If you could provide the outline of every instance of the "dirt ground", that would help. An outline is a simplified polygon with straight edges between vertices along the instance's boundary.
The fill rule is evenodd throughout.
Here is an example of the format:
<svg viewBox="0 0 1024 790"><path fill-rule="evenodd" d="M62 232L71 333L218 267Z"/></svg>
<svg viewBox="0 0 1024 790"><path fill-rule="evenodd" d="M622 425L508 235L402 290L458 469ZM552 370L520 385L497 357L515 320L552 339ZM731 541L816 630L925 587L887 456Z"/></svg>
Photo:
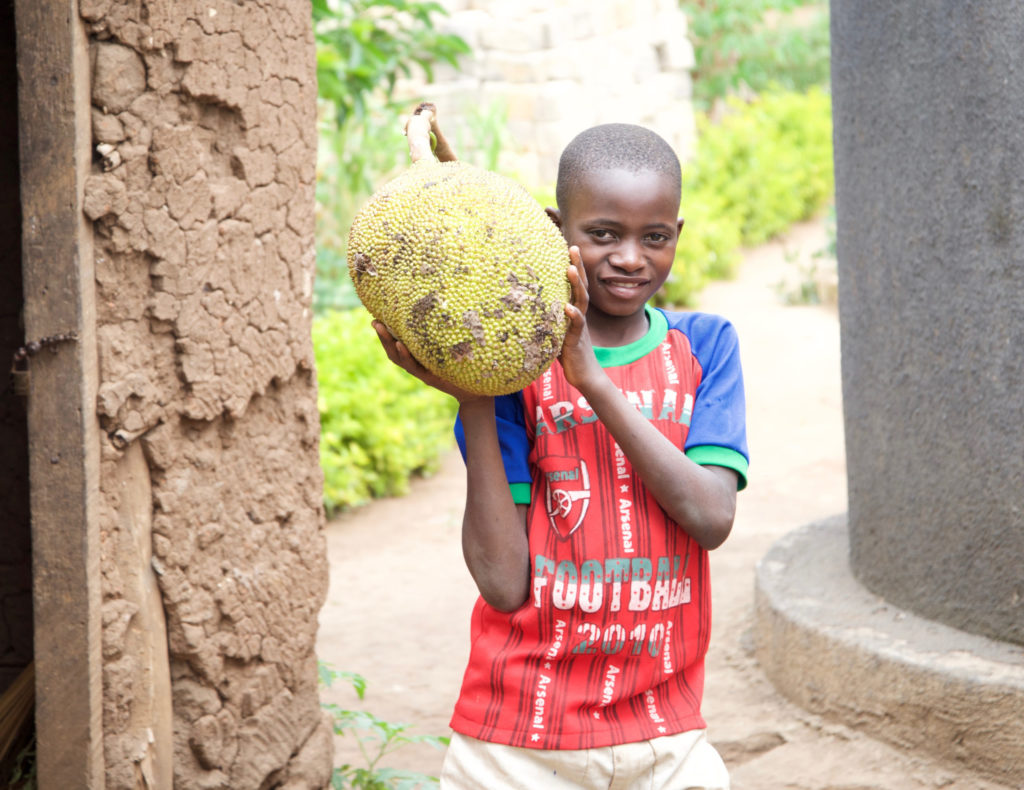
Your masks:
<svg viewBox="0 0 1024 790"><path fill-rule="evenodd" d="M778 283L801 284L814 252L823 249L827 239L822 221L796 226L784 239L748 251L736 279L707 287L697 308L727 316L738 326L746 381L751 459L750 486L740 494L736 523L728 542L712 554L713 629L703 709L712 740L730 768L734 790L1011 790L949 764L874 741L869 735L809 714L781 697L763 675L750 649L755 565L773 543L791 530L847 509L839 356L839 328L835 304L788 306L780 300ZM462 561L459 534L465 480L461 459L453 451L436 477L416 481L407 497L380 501L334 520L327 529L331 579L329 597L320 617L319 656L336 669L362 673L368 683L364 708L389 721L415 724L413 732L445 735L468 652L469 616L477 593ZM397 751L386 764L438 774L443 754L425 746L413 745ZM359 705L351 688L340 682L323 694L323 699L352 707ZM336 761L363 764L352 738L337 739Z"/></svg>

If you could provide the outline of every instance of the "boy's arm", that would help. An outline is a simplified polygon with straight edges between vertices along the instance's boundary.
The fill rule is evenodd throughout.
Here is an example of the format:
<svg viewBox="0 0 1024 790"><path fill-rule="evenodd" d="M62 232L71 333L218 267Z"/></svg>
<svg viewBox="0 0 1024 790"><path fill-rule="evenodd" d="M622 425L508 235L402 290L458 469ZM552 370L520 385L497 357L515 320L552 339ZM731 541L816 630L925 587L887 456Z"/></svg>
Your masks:
<svg viewBox="0 0 1024 790"><path fill-rule="evenodd" d="M493 398L465 392L433 375L413 358L404 344L396 340L381 322L375 321L373 325L390 360L429 385L454 397L459 403L459 415L464 429L467 476L467 491L462 532L463 553L468 568L484 601L500 611L513 611L527 600L529 586L529 557L526 527L526 507L514 504L505 472L497 431ZM422 102L405 125L413 161L434 156L443 162L456 160L455 153L438 125L436 105ZM432 133L434 146L431 153L429 137Z"/></svg>
<svg viewBox="0 0 1024 790"><path fill-rule="evenodd" d="M573 288L573 304L565 308L571 324L560 359L567 379L587 400L589 405L618 444L647 488L667 514L704 548L710 550L719 547L729 535L735 517L737 482L737 473L724 467L702 466L692 461L633 406L626 399L597 362L587 331L585 317L588 302L585 271L575 246L571 252L573 263L568 275Z"/></svg>
<svg viewBox="0 0 1024 790"><path fill-rule="evenodd" d="M375 321L373 325L390 360L426 383L456 398L465 435L467 490L462 532L463 553L468 568L484 600L494 608L506 612L515 610L527 600L529 589L529 555L526 528L526 506L514 504L506 476L497 433L493 398L463 391L431 374L413 358L404 344L394 338L381 322Z"/></svg>
<svg viewBox="0 0 1024 790"><path fill-rule="evenodd" d="M515 610L527 600L529 589L529 555L526 525L526 506L513 503L501 456L492 397L461 402L459 412L465 433L467 490L462 532L463 554L468 568L484 600L494 608L506 612Z"/></svg>
<svg viewBox="0 0 1024 790"><path fill-rule="evenodd" d="M587 399L589 405L614 438L646 487L669 516L704 548L710 550L718 547L725 541L731 531L736 509L737 475L733 470L722 467L697 465L668 439L630 403L599 368L601 375L574 384Z"/></svg>

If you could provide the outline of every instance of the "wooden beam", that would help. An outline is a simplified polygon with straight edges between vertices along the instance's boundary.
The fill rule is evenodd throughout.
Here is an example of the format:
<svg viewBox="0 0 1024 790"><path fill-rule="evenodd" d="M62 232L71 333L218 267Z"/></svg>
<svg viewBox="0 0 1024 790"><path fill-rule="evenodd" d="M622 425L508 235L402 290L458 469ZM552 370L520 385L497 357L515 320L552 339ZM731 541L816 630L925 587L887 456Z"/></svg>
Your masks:
<svg viewBox="0 0 1024 790"><path fill-rule="evenodd" d="M24 287L26 340L74 332L78 338L31 356L28 409L32 534L38 783L40 787L103 788L102 720L101 591L97 506L100 444L95 410L97 379L92 232L81 210L83 181L89 170L91 145L88 46L75 0L16 0Z"/></svg>

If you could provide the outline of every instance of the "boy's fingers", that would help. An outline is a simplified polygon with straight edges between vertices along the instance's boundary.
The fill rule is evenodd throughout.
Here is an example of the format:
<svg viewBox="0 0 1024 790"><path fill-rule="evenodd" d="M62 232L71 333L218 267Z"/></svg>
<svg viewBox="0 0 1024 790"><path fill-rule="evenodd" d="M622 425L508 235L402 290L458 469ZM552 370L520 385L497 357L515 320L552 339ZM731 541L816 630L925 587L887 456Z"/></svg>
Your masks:
<svg viewBox="0 0 1024 790"><path fill-rule="evenodd" d="M405 344L393 336L388 328L381 321L374 321L372 324L390 361L408 370L418 366Z"/></svg>
<svg viewBox="0 0 1024 790"><path fill-rule="evenodd" d="M586 287L585 276L585 272L581 273L581 269L574 266L570 266L567 273L571 288L571 303L576 306L585 314L589 303L589 295Z"/></svg>
<svg viewBox="0 0 1024 790"><path fill-rule="evenodd" d="M392 363L400 364L396 347L396 341L384 325L378 321L373 321L371 325L375 331L381 344L384 349L387 356Z"/></svg>
<svg viewBox="0 0 1024 790"><path fill-rule="evenodd" d="M398 341L382 321L374 320L371 325L377 334L381 342L385 347L392 346Z"/></svg>
<svg viewBox="0 0 1024 790"><path fill-rule="evenodd" d="M410 371L417 370L421 367L412 355L405 344L400 341L396 341L395 345L396 351L399 357L400 363L405 369Z"/></svg>
<svg viewBox="0 0 1024 790"><path fill-rule="evenodd" d="M573 302L578 305L585 315L589 303L588 284L587 275L578 246L573 245L569 248L570 262L569 280L572 286L572 294Z"/></svg>
<svg viewBox="0 0 1024 790"><path fill-rule="evenodd" d="M393 336L388 328L381 321L373 320L372 325L390 361L428 385L459 399L466 396L450 385L445 383L416 360L405 343Z"/></svg>
<svg viewBox="0 0 1024 790"><path fill-rule="evenodd" d="M588 287L588 283L586 271L582 261L582 257L578 246L574 245L569 248L570 262L579 274L584 287Z"/></svg>
<svg viewBox="0 0 1024 790"><path fill-rule="evenodd" d="M407 371L412 372L419 367L418 364L409 351L407 346L402 341L395 339L392 344L394 352L394 361Z"/></svg>
<svg viewBox="0 0 1024 790"><path fill-rule="evenodd" d="M382 325L379 329L375 326L382 345L389 360L407 372L423 380L426 372L425 370L412 355L406 345L392 336Z"/></svg>
<svg viewBox="0 0 1024 790"><path fill-rule="evenodd" d="M576 343L581 335L585 324L584 319L584 315L578 307L568 303L565 307L565 313L569 320L569 325L563 343L563 347L572 345Z"/></svg>

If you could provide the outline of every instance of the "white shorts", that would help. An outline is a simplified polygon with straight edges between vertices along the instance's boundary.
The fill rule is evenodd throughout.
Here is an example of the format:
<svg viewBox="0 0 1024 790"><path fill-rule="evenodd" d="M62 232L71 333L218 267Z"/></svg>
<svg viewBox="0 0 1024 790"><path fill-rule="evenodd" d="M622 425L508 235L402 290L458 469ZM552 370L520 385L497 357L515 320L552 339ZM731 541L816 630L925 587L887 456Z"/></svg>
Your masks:
<svg viewBox="0 0 1024 790"><path fill-rule="evenodd" d="M485 742L453 732L440 777L440 790L729 790L729 776L722 759L706 738L706 731L701 729L634 743L580 750L539 750Z"/></svg>

